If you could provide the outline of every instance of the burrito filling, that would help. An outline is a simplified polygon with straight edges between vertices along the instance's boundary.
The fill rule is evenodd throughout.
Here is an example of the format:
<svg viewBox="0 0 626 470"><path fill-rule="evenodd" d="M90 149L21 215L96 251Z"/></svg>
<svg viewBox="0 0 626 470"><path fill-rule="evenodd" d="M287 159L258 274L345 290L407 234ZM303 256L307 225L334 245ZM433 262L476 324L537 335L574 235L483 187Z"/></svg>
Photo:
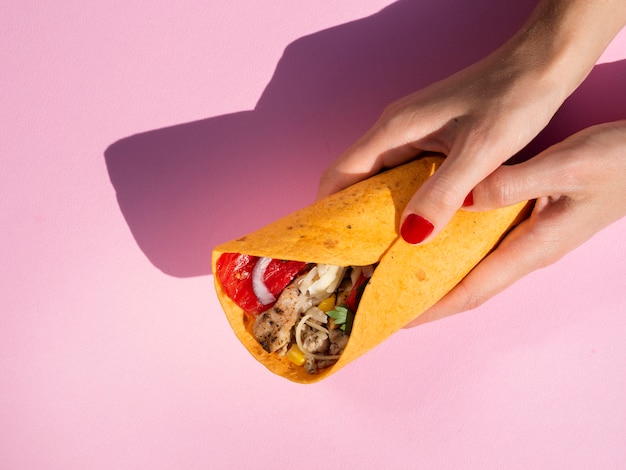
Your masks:
<svg viewBox="0 0 626 470"><path fill-rule="evenodd" d="M252 331L255 338L267 352L282 355L298 366L302 366L312 374L335 363L346 346L360 299L367 284L373 273L375 265L349 267L281 260L234 253L223 253L216 263L218 279L226 295L238 305L254 322Z"/></svg>

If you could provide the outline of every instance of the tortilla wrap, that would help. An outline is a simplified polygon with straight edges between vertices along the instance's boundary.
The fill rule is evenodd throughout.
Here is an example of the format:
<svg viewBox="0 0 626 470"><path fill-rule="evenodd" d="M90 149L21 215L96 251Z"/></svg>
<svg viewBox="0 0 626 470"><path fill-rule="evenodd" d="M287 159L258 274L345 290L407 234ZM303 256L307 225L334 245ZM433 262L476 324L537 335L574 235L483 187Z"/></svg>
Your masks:
<svg viewBox="0 0 626 470"><path fill-rule="evenodd" d="M399 237L399 222L403 209L418 188L436 170L443 158L430 156L416 160L369 178L272 223L250 234L220 245L213 251L213 273L216 268L216 261L222 253L241 253L255 256L345 266L379 263L361 298L347 346L335 364L313 375L278 354L266 352L252 335L253 320L224 293L216 275L215 286L220 303L237 337L254 357L271 371L292 381L303 383L316 382L337 371L382 342L433 305L449 291L490 251L494 248L506 232L523 217L526 203L487 212L458 211L448 226L430 242L423 245L410 245Z"/></svg>

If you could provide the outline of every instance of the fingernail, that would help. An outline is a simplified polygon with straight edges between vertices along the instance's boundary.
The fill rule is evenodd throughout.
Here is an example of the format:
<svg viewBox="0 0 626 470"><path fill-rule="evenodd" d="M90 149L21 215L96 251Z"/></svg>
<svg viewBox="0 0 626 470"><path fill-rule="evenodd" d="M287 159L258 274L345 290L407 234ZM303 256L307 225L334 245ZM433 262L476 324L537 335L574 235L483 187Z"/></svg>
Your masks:
<svg viewBox="0 0 626 470"><path fill-rule="evenodd" d="M433 224L417 214L409 214L406 218L401 227L401 236L407 243L414 244L420 243L430 235L434 228Z"/></svg>
<svg viewBox="0 0 626 470"><path fill-rule="evenodd" d="M474 204L473 197L473 191L470 191L468 195L466 197L464 201L462 206L465 207L471 206Z"/></svg>

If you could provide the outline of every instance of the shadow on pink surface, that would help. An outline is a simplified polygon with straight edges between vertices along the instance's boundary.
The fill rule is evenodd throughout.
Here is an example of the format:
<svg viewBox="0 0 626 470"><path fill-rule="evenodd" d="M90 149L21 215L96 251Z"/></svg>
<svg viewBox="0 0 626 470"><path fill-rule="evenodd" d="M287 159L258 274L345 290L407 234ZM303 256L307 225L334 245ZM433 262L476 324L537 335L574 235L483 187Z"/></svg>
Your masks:
<svg viewBox="0 0 626 470"><path fill-rule="evenodd" d="M479 59L501 44L522 24L535 2L530 0L512 3L484 0L478 2L401 0L372 16L325 30L299 39L287 47L270 81L254 109L154 130L121 139L105 149L105 157L110 179L115 189L120 208L138 245L151 262L165 273L179 278L211 274L211 250L218 243L240 236L311 202L322 170L374 122L387 103L446 76ZM568 131L617 116L625 104L618 91L626 76L624 64L599 66L567 109L530 148L534 151L565 135Z"/></svg>

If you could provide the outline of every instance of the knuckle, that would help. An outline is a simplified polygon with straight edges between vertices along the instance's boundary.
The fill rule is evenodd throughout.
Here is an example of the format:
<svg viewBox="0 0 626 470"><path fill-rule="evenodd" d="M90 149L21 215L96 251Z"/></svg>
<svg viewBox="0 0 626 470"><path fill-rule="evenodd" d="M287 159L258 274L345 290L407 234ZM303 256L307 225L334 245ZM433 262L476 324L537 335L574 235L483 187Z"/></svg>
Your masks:
<svg viewBox="0 0 626 470"><path fill-rule="evenodd" d="M440 210L447 211L455 211L461 204L462 197L460 196L461 192L456 184L446 175L441 175L429 186L427 194L426 192L428 202Z"/></svg>
<svg viewBox="0 0 626 470"><path fill-rule="evenodd" d="M401 113L407 109L411 103L410 96L408 96L389 102L384 108L381 115L381 118L389 118L396 115Z"/></svg>
<svg viewBox="0 0 626 470"><path fill-rule="evenodd" d="M460 309L463 311L473 310L479 307L485 303L487 299L487 296L484 291L481 290L469 289L465 282L462 281L456 286Z"/></svg>
<svg viewBox="0 0 626 470"><path fill-rule="evenodd" d="M503 207L509 205L512 201L512 197L515 191L514 190L513 183L510 178L507 178L504 171L500 171L492 174L489 178L489 183L486 189L487 197L491 205L495 207Z"/></svg>
<svg viewBox="0 0 626 470"><path fill-rule="evenodd" d="M405 110L405 106L400 100L387 104L381 113L376 124L381 127L386 127L396 119L399 115L403 114L404 108Z"/></svg>

